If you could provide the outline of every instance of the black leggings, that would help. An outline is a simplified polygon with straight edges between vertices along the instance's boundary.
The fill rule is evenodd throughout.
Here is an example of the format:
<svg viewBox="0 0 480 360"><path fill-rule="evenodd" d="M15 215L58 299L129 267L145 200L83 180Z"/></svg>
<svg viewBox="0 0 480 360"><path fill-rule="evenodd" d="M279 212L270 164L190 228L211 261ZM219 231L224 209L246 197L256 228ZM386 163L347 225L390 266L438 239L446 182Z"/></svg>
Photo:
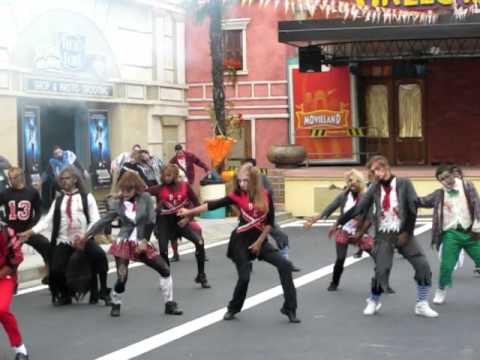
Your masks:
<svg viewBox="0 0 480 360"><path fill-rule="evenodd" d="M332 279L332 283L338 286L344 269L344 264L347 254L348 248L348 244L340 244L336 243L336 260L333 271ZM367 253L375 260L371 250L366 250Z"/></svg>
<svg viewBox="0 0 480 360"><path fill-rule="evenodd" d="M283 308L288 311L295 311L297 308L297 292L293 283L292 272L293 267L291 262L283 257L271 244L265 241L260 251L259 259L263 260L276 267L280 278L280 282L282 286L284 299ZM250 276L252 272L252 265L251 256L248 250L242 246L233 246L232 260L234 261L238 276L237 283L233 292L232 298L228 304L228 310L234 313L240 312L247 296L248 285L250 282ZM231 239L229 241L239 241L246 240L241 238Z"/></svg>
<svg viewBox="0 0 480 360"><path fill-rule="evenodd" d="M121 257L115 257L117 273L117 280L114 289L115 292L119 294L124 292L126 283L128 279L128 271L129 259L119 258ZM141 256L138 260L159 273L163 277L170 277L170 270L168 265L164 259L161 255L158 255L151 259L150 259L145 256Z"/></svg>
<svg viewBox="0 0 480 360"><path fill-rule="evenodd" d="M195 246L195 258L196 256L198 274L205 274L205 251L203 238L198 233L194 232L189 224L188 224L183 227L178 226L177 222L181 219L176 216L172 215L163 216L161 215L157 217L156 230L156 235L158 240L160 253L165 260L169 265L168 252L168 247L169 241L173 241L179 237L183 237L192 242Z"/></svg>

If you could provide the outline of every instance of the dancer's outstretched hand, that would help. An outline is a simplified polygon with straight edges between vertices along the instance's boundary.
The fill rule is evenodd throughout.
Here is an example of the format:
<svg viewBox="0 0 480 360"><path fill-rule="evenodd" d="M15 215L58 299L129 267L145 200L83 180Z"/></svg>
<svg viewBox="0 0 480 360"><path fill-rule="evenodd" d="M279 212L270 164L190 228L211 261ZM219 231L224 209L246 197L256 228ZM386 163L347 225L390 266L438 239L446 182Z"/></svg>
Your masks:
<svg viewBox="0 0 480 360"><path fill-rule="evenodd" d="M305 230L309 230L312 227L315 222L312 218L308 219L307 219L303 226L303 227Z"/></svg>

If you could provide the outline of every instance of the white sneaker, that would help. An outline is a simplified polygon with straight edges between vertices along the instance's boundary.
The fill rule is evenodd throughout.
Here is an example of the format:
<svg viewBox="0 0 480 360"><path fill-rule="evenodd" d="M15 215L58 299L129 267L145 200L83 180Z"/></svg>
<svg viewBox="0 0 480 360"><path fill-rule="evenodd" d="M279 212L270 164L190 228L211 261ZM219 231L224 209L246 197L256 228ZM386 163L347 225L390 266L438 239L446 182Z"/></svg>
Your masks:
<svg viewBox="0 0 480 360"><path fill-rule="evenodd" d="M429 303L426 301L420 301L416 303L415 308L415 314L419 316L434 318L438 317L439 315L437 312L430 308Z"/></svg>
<svg viewBox="0 0 480 360"><path fill-rule="evenodd" d="M368 316L373 315L378 312L382 305L381 303L373 300L374 299L369 298L365 301L367 301L367 305L364 310L363 313L363 314Z"/></svg>
<svg viewBox="0 0 480 360"><path fill-rule="evenodd" d="M445 289L440 289L440 288L436 290L435 295L433 301L434 304L443 304L445 301L447 290Z"/></svg>

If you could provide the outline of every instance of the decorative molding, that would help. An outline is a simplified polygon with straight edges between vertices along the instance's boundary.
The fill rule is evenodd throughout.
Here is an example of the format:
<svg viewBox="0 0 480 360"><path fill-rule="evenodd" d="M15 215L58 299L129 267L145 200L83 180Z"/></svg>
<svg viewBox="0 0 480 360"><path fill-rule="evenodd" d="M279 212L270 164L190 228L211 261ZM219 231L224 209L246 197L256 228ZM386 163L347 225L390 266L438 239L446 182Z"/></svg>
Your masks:
<svg viewBox="0 0 480 360"><path fill-rule="evenodd" d="M239 18L235 19L226 19L222 20L222 30L245 30L248 25L250 21L250 18Z"/></svg>

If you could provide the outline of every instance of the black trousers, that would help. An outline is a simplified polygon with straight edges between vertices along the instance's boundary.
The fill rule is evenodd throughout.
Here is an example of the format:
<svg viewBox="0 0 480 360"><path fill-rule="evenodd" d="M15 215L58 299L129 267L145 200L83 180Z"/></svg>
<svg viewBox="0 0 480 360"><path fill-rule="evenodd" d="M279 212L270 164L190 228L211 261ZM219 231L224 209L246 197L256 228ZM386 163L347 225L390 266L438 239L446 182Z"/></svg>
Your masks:
<svg viewBox="0 0 480 360"><path fill-rule="evenodd" d="M114 289L115 292L119 294L124 292L126 283L128 279L128 270L129 260L117 257L115 257L117 273L117 280ZM159 255L151 259L150 259L145 256L138 258L141 262L158 272L162 277L170 277L170 271L169 267L167 263L161 255Z"/></svg>
<svg viewBox="0 0 480 360"><path fill-rule="evenodd" d="M336 261L334 265L334 268L332 278L332 283L336 285L339 285L340 279L342 275L344 268L344 264L347 254L349 244L340 244L336 243ZM369 251L366 250L371 257L375 260L372 251L368 250Z"/></svg>
<svg viewBox="0 0 480 360"><path fill-rule="evenodd" d="M194 232L189 224L188 224L183 227L178 226L177 222L181 219L174 215L169 215L165 216L159 215L156 222L156 234L158 241L160 254L169 265L168 252L168 243L175 240L179 237L183 237L192 242L195 246L195 254L197 265L198 274L205 274L205 251L203 238L198 233Z"/></svg>
<svg viewBox="0 0 480 360"><path fill-rule="evenodd" d="M251 244L258 238L255 234L255 240L251 239L246 241L240 233L240 236L234 232L231 237L230 241L237 243L229 245L229 256L233 261L236 267L238 275L238 279L234 290L232 298L228 305L228 311L235 313L240 312L243 306L246 297L252 269L252 256L249 252L248 247ZM277 268L284 295L284 302L283 306L286 311L295 311L297 307L297 302L296 289L293 282L292 273L293 266L290 261L286 259L266 240L263 244L257 259L265 261Z"/></svg>
<svg viewBox="0 0 480 360"><path fill-rule="evenodd" d="M52 249L51 256L49 279L50 289L54 298L57 297L67 297L71 296L70 290L68 289L66 281L66 272L69 261L76 249L70 245L65 243L60 243ZM101 292L107 292L107 283L108 261L104 251L93 239L89 239L87 242L83 251L89 260L92 273L90 290L92 293L92 297L98 295L98 288L97 275L100 279Z"/></svg>
<svg viewBox="0 0 480 360"><path fill-rule="evenodd" d="M47 266L49 263L50 241L47 238L40 234L33 234L25 243L34 248L41 256L44 261L44 262Z"/></svg>

